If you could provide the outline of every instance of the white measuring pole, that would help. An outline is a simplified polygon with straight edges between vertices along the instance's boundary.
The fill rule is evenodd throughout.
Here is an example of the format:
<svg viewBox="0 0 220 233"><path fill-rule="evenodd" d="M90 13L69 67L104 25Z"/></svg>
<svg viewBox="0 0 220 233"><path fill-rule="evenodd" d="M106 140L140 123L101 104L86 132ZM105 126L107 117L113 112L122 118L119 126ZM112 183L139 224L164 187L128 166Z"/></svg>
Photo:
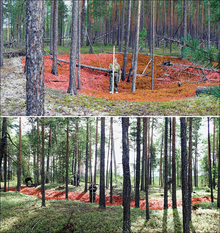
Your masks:
<svg viewBox="0 0 220 233"><path fill-rule="evenodd" d="M113 46L113 88L112 92L114 95L114 68L115 54L115 46Z"/></svg>

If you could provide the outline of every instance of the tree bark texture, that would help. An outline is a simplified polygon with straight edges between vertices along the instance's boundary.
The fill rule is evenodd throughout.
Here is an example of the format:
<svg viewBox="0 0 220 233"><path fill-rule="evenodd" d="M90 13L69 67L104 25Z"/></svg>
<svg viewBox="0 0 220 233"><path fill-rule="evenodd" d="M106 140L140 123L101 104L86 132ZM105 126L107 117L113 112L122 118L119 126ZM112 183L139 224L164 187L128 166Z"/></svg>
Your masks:
<svg viewBox="0 0 220 233"><path fill-rule="evenodd" d="M191 221L191 198L192 194L191 196L192 190L192 117L190 117L189 120L189 148L188 165L188 200L189 216L189 221Z"/></svg>
<svg viewBox="0 0 220 233"><path fill-rule="evenodd" d="M88 146L89 142L89 118L87 118L86 135L86 157L85 172L85 188L84 192L87 192L87 188L88 176L88 155L89 151L88 153L89 147L88 149L89 144Z"/></svg>
<svg viewBox="0 0 220 233"><path fill-rule="evenodd" d="M122 146L123 150L122 154L123 174L123 232L130 232L130 199L131 185L130 176L129 157L129 140L128 136L129 122L129 118L122 117Z"/></svg>
<svg viewBox="0 0 220 233"><path fill-rule="evenodd" d="M100 192L99 207L100 209L104 209L106 208L105 203L105 117L102 117L101 120L101 149L100 166Z"/></svg>
<svg viewBox="0 0 220 233"><path fill-rule="evenodd" d="M26 87L26 96L27 100L26 102L27 106L26 115L29 116L40 116L44 115L44 1L36 1L26 0L27 13L26 11L27 18L26 41L26 80L27 78Z"/></svg>
<svg viewBox="0 0 220 233"><path fill-rule="evenodd" d="M219 125L218 123L219 127L219 133L218 140L219 138L218 149L218 187L217 202L217 206L220 210L220 116L218 119L219 121Z"/></svg>
<svg viewBox="0 0 220 233"><path fill-rule="evenodd" d="M176 140L176 119L177 118L173 117L172 124L172 207L173 209L177 208L176 199L176 159L175 154L176 146L175 148Z"/></svg>
<svg viewBox="0 0 220 233"><path fill-rule="evenodd" d="M77 94L76 81L76 64L77 46L77 31L78 13L78 1L73 1L72 18L72 29L71 42L70 61L70 74L69 85L67 93L73 94L75 95Z"/></svg>
<svg viewBox="0 0 220 233"><path fill-rule="evenodd" d="M4 66L3 65L3 0L0 0L0 67Z"/></svg>
<svg viewBox="0 0 220 233"><path fill-rule="evenodd" d="M165 121L165 135L164 152L164 209L168 209L168 155L167 151L168 143L168 119L166 116Z"/></svg>
<svg viewBox="0 0 220 233"><path fill-rule="evenodd" d="M50 54L53 55L53 29L54 31L53 25L54 11L54 0L51 0L51 17L50 32Z"/></svg>
<svg viewBox="0 0 220 233"><path fill-rule="evenodd" d="M124 51L123 66L122 70L121 79L123 81L125 81L126 77L126 73L127 61L128 56L129 42L130 29L131 19L131 0L128 1L128 6L127 25L125 36L125 47Z"/></svg>
<svg viewBox="0 0 220 233"><path fill-rule="evenodd" d="M57 52L58 54L57 47L58 31L58 0L54 0L54 16L53 21L54 19L53 24L53 62L52 69L51 73L57 76L58 76L57 65Z"/></svg>
<svg viewBox="0 0 220 233"><path fill-rule="evenodd" d="M21 181L21 149L22 145L21 134L21 117L19 117L19 154L18 159L17 174L17 191L20 191Z"/></svg>
<svg viewBox="0 0 220 233"><path fill-rule="evenodd" d="M182 195L183 221L183 232L186 233L190 232L189 223L188 203L188 194L187 175L187 144L186 139L187 141L186 128L186 119L185 117L181 117L180 119L181 127L181 165L182 171L181 169L182 185Z"/></svg>
<svg viewBox="0 0 220 233"><path fill-rule="evenodd" d="M67 119L67 131L66 146L66 195L65 197L67 201L68 199L68 179L69 179L68 175L69 159L69 119Z"/></svg>
<svg viewBox="0 0 220 233"><path fill-rule="evenodd" d="M41 186L42 202L42 206L45 206L45 164L44 166L45 162L44 160L45 156L44 147L44 142L45 138L44 131L45 126L44 125L44 116L42 119L42 154L41 161L42 165L41 174Z"/></svg>
<svg viewBox="0 0 220 233"><path fill-rule="evenodd" d="M140 178L140 119L138 116L137 121L137 150L136 167L136 179L135 196L135 207L138 208L139 208L139 202L140 196L139 192Z"/></svg>

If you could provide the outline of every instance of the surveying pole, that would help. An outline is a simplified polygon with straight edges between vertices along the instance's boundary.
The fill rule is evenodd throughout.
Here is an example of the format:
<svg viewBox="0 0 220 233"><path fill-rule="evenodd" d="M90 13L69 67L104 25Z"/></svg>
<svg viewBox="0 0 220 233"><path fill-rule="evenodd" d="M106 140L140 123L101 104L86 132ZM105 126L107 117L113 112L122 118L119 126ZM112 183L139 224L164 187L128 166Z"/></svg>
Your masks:
<svg viewBox="0 0 220 233"><path fill-rule="evenodd" d="M112 83L113 81L113 85L112 94L114 94L114 68L115 54L115 46L113 46L113 77L112 75L113 78Z"/></svg>

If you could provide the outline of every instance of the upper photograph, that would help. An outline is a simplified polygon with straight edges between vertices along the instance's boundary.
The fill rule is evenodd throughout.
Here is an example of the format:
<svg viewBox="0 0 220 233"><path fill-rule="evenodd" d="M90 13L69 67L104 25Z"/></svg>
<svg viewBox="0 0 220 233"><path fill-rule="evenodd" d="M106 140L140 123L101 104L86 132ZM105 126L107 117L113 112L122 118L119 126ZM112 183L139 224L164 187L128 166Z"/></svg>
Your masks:
<svg viewBox="0 0 220 233"><path fill-rule="evenodd" d="M61 0L0 0L0 116L7 116L219 116L220 92L220 1L212 0L131 0L73 0L69 1Z"/></svg>

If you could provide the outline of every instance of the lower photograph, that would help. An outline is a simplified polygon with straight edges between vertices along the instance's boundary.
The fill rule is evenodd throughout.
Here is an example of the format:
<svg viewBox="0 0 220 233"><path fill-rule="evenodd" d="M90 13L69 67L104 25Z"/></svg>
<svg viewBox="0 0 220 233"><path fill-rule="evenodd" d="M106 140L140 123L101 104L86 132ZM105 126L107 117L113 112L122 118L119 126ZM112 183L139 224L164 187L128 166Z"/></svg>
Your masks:
<svg viewBox="0 0 220 233"><path fill-rule="evenodd" d="M0 232L219 232L220 206L220 117L215 117L0 117L1 135L0 160L1 222Z"/></svg>

